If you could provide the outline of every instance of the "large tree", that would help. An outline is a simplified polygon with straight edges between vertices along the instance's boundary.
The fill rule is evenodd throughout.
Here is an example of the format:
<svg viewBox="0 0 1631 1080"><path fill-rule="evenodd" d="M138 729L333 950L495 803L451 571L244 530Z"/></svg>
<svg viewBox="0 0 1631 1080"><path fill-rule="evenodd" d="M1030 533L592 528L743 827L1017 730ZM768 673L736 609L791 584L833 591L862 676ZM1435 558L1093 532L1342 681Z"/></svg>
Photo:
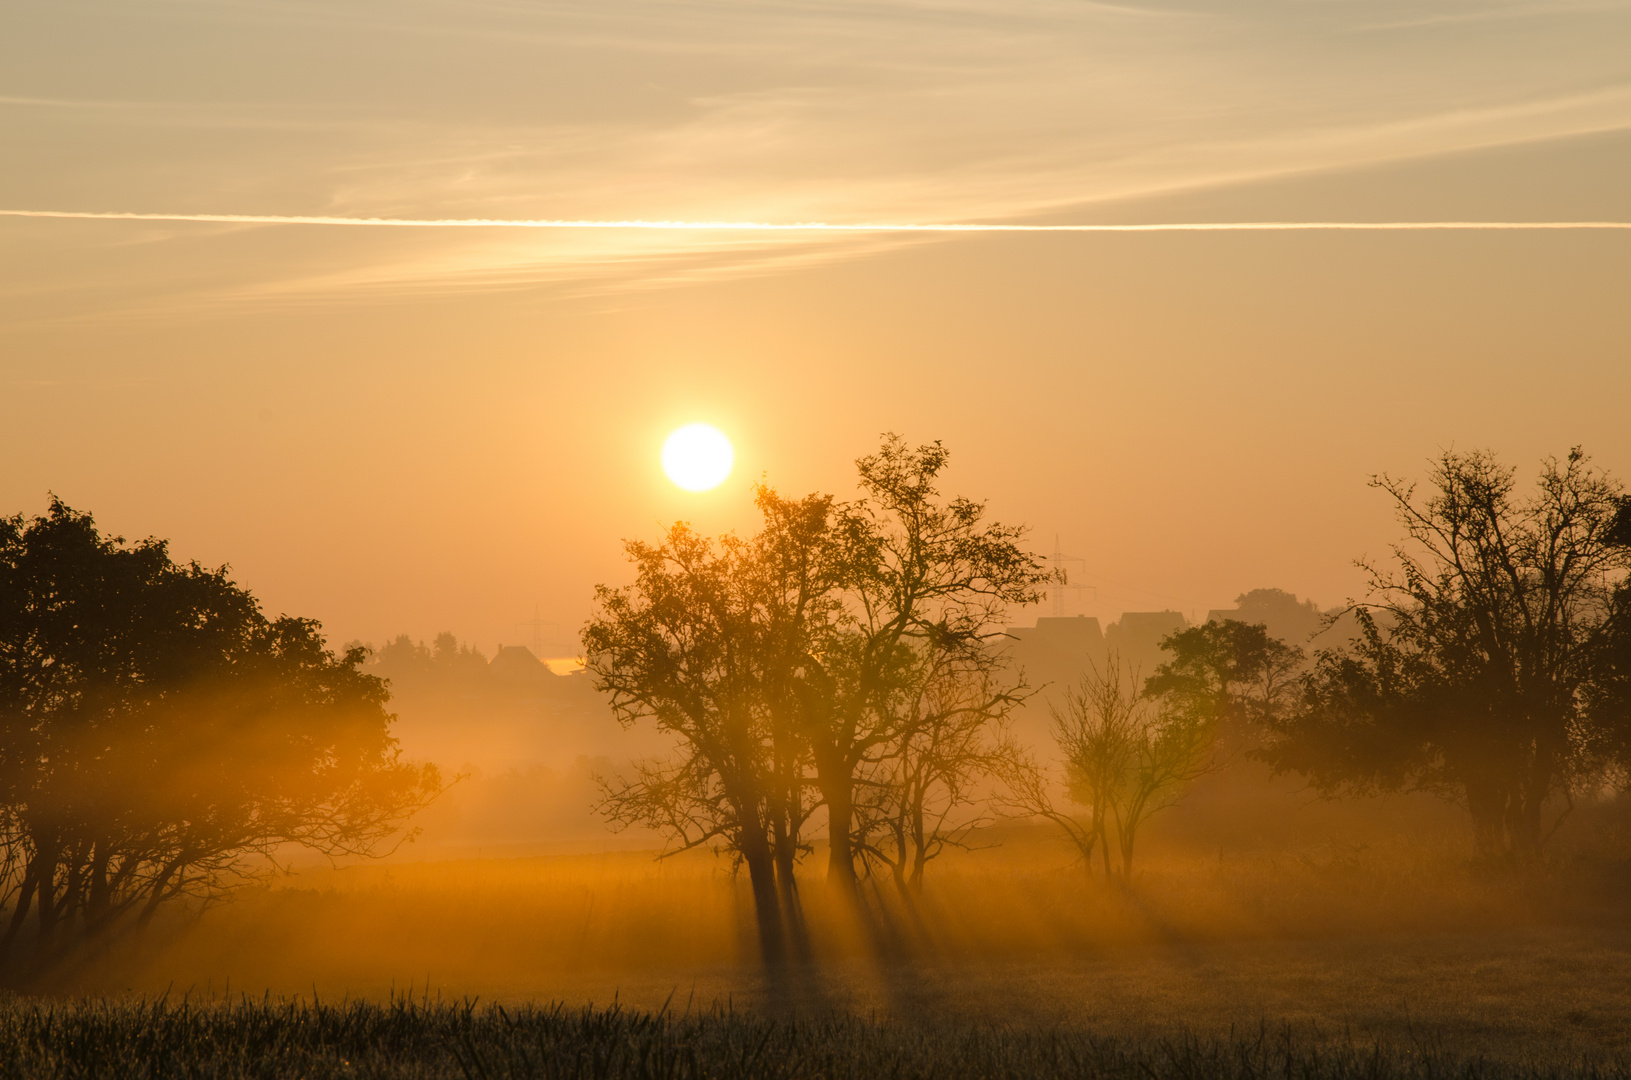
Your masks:
<svg viewBox="0 0 1631 1080"><path fill-rule="evenodd" d="M679 522L657 546L637 541L625 545L636 574L632 586L597 588L597 610L582 633L588 668L622 724L650 723L675 738L676 750L666 758L637 763L632 775L606 778L603 809L616 825L641 824L665 833L675 852L713 843L733 853L747 866L764 961L774 966L785 960L790 937L795 945L801 928L792 871L806 817L805 752L797 731L789 668L804 651L805 610L818 603L823 587L806 580L819 574L811 550L825 530L826 500L820 497L792 504L761 488L758 499L767 527L753 540L727 536L715 543Z"/></svg>
<svg viewBox="0 0 1631 1080"><path fill-rule="evenodd" d="M857 795L916 776L916 787L897 808L914 864L952 835L929 824L946 792L953 743L977 745L969 719L996 720L1019 698L1016 686L997 677L1004 659L988 646L1006 603L1032 600L1044 575L1035 559L1018 548L1019 529L985 522L980 503L940 497L935 485L947 455L938 443L913 449L889 435L878 452L858 461L863 498L843 505L819 493L796 501L759 488L762 528L750 538L724 537L715 543L678 524L661 544L629 543L634 584L597 590L598 609L583 633L588 666L624 724L647 722L676 737L676 752L608 782L604 807L615 824L644 824L665 831L676 850L714 843L735 853L749 869L764 956L776 962L801 933L793 863L808 847L803 828L817 804L827 809L830 879L853 896L860 852L877 825L878 802ZM924 706L953 683L964 690L953 707Z"/></svg>
<svg viewBox="0 0 1631 1080"><path fill-rule="evenodd" d="M1036 602L1048 575L1037 558L1020 547L1024 528L987 521L984 504L966 498L942 496L937 485L950 455L939 442L912 448L896 435L886 435L878 451L856 461L863 498L838 508L830 531L834 554L828 579L836 604L810 635L814 649L800 666L804 729L815 768L815 780L828 816L829 881L845 891L855 890L860 835L867 831L858 804L857 789L883 760L909 752L919 736L924 691L937 679L978 688L983 700L965 703L962 714L999 718L1023 696L1017 679L1004 676L1005 660L992 646L1009 606Z"/></svg>
<svg viewBox="0 0 1631 1080"><path fill-rule="evenodd" d="M1513 471L1487 453L1445 453L1434 464L1425 498L1409 483L1383 475L1372 482L1392 500L1404 535L1389 564L1368 564L1372 593L1360 610L1363 636L1348 649L1321 651L1297 711L1282 722L1265 756L1279 768L1302 772L1325 792L1421 789L1456 798L1469 810L1480 852L1533 855L1580 795L1600 786L1609 763L1602 712L1585 707L1615 625L1615 595L1631 565L1631 549L1620 542L1622 496L1618 483L1593 468L1578 448L1561 460L1547 459L1529 493L1519 492Z"/></svg>
<svg viewBox="0 0 1631 1080"><path fill-rule="evenodd" d="M11 912L0 942L2 960L33 915L37 956L47 959L83 939L101 936L129 915L144 924L167 899L220 897L289 843L335 855L375 853L439 787L435 769L404 764L391 736L385 684L358 671L362 650L337 656L326 648L317 622L294 618L267 619L254 597L220 570L173 562L162 540L128 543L99 533L92 518L53 500L47 516L0 519L0 813L6 822L6 876L0 885Z"/></svg>

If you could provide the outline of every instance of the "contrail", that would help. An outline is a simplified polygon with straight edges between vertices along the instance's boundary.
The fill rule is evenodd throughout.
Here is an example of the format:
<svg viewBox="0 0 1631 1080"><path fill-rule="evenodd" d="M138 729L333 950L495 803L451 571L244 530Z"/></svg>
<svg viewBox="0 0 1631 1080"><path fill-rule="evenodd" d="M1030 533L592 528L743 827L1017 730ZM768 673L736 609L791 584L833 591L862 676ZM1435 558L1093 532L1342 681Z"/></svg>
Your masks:
<svg viewBox="0 0 1631 1080"><path fill-rule="evenodd" d="M605 220L448 218L432 219L290 215L107 212L0 209L0 216L31 218L410 228L519 228L568 230L605 229L681 231L812 232L853 233L1127 233L1150 232L1512 230L1629 230L1631 221L1305 221L1189 222L1129 224L865 223L657 220L637 219Z"/></svg>

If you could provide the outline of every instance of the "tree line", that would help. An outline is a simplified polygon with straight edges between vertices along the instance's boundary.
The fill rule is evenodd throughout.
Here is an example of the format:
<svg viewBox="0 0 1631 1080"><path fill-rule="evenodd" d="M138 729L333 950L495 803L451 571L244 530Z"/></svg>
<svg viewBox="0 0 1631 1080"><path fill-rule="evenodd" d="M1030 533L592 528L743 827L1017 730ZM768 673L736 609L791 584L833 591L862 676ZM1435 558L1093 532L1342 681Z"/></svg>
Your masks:
<svg viewBox="0 0 1631 1080"><path fill-rule="evenodd" d="M912 448L892 435L857 463L862 497L846 504L822 494L792 500L759 488L760 532L712 541L677 523L660 544L629 543L634 584L597 590L598 609L583 633L588 667L624 724L651 723L676 737L677 753L605 780L603 809L614 825L640 824L665 832L676 850L714 844L747 868L765 958L776 964L806 948L794 868L819 832L827 843L827 881L854 902L863 876L887 872L909 904L931 859L998 815L1051 821L1106 878L1130 882L1140 828L1204 775L1243 757L1304 777L1325 796L1423 790L1455 800L1468 810L1480 855L1535 857L1578 800L1623 792L1631 772L1631 505L1617 481L1593 469L1581 451L1545 463L1532 491L1520 492L1515 472L1486 453L1445 453L1433 466L1426 491L1385 475L1373 482L1392 501L1403 535L1386 561L1364 562L1371 588L1350 606L1358 637L1314 651L1271 637L1263 625L1223 620L1185 629L1162 642L1167 659L1145 678L1112 656L1052 705L1052 753L1016 743L1006 720L1033 692L1001 648L1003 613L1036 600L1050 577L1022 546L1023 528L987 522L982 504L938 493L946 452L939 442Z"/></svg>
<svg viewBox="0 0 1631 1080"><path fill-rule="evenodd" d="M746 869L764 958L777 965L811 954L795 871L824 842L827 882L860 912L865 884L888 882L911 905L933 860L1002 816L1051 821L1096 874L1129 885L1142 827L1227 761L1254 758L1331 796L1425 790L1463 805L1481 858L1536 859L1579 803L1624 793L1631 778L1631 500L1579 450L1545 463L1531 486L1488 453L1444 453L1420 487L1385 475L1373 481L1396 511L1400 539L1385 559L1363 562L1370 589L1347 607L1358 633L1324 649L1274 639L1261 624L1210 622L1167 637L1163 662L1146 675L1114 657L1054 699L1051 748L1021 745L1008 721L1036 692L1003 647L1007 612L1037 600L1052 578L1017 526L990 521L983 503L940 493L946 448L888 437L858 463L858 498L755 492L762 523L754 535L707 538L680 522L657 543L629 542L633 582L599 589L583 639L588 672L621 723L654 725L673 737L674 752L602 779L602 809L611 823L659 829L673 851L712 845ZM392 735L388 683L363 668L366 649L329 650L316 621L268 615L225 569L174 561L162 540L126 542L55 499L44 516L0 518L0 971L50 964L148 922L168 902L219 900L297 845L336 857L386 852L442 784L434 768L405 762ZM449 639L409 660L475 673L482 658Z"/></svg>

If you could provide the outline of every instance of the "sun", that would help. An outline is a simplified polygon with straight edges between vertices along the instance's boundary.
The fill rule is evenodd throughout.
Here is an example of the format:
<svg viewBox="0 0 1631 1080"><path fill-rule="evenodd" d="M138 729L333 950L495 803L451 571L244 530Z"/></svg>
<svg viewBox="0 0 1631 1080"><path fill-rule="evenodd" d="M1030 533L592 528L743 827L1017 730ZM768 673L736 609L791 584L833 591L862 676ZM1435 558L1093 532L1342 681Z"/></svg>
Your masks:
<svg viewBox="0 0 1631 1080"><path fill-rule="evenodd" d="M734 464L734 451L729 439L718 428L702 423L693 423L675 430L664 442L661 457L664 472L678 486L689 491L704 491L716 487L728 477Z"/></svg>

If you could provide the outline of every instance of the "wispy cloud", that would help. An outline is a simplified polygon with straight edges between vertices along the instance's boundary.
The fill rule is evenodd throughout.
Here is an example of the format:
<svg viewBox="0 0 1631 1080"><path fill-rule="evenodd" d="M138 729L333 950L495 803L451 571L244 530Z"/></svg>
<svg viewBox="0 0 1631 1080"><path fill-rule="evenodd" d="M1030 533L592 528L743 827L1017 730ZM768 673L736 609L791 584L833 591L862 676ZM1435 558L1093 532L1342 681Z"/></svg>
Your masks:
<svg viewBox="0 0 1631 1080"><path fill-rule="evenodd" d="M98 9L96 20L42 8L16 27L0 87L0 126L15 165L0 176L0 205L39 210L128 210L178 222L338 224L373 218L436 224L435 242L324 248L324 267L283 250L257 269L270 292L368 282L553 280L562 275L669 279L679 264L750 273L955 231L1110 230L1118 200L1631 128L1631 2L1546 6L1455 0L1324 5L1083 4L1046 0L807 2L769 6L737 0L480 3L239 4L148 1ZM1257 223L1256 227L1467 227L1474 222L1362 221L1334 206L1333 221ZM593 242L494 239L490 222L603 235ZM1414 19L1435 25L1380 35L1355 31ZM1143 222L1163 230L1218 227L1214 222ZM1542 200L1527 217L1566 218Z"/></svg>

